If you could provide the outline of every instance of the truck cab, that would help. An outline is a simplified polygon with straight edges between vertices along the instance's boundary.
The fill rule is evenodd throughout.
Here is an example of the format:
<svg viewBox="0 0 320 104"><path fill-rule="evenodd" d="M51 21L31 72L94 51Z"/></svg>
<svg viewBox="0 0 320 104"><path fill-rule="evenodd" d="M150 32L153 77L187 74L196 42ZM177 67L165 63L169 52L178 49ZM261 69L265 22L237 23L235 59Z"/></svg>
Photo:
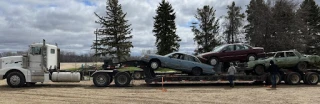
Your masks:
<svg viewBox="0 0 320 104"><path fill-rule="evenodd" d="M49 81L56 82L79 82L80 80L80 73L78 72L59 72L60 70L60 65L59 58L60 50L57 45L46 44L44 39L42 43L36 43L29 45L28 53L26 55L20 56L14 56L4 57L0 58L0 80L7 79L7 84L12 87L20 87L26 84L34 84L38 82L45 82Z"/></svg>

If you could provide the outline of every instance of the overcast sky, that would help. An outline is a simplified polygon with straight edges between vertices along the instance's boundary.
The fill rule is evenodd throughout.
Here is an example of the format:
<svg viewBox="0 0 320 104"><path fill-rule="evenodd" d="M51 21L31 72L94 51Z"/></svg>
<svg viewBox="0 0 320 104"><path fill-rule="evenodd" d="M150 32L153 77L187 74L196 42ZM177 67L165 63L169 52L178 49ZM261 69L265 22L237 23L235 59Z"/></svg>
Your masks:
<svg viewBox="0 0 320 104"><path fill-rule="evenodd" d="M29 44L36 42L41 42L43 38L49 43L58 44L62 51L68 51L80 53L84 53L95 52L89 48L96 37L93 33L95 29L101 27L94 22L98 20L93 13L96 12L101 15L105 13L106 0L0 0L0 52L26 50ZM133 29L132 33L133 37L132 41L134 46L131 50L131 55L139 55L143 49L150 50L156 49L155 44L155 38L152 33L155 11L161 0L119 0L120 4L122 5L123 11L127 13L126 19L132 24L131 28ZM201 8L205 5L213 6L216 11L216 18L226 14L226 7L235 1L237 6L241 6L244 11L250 0L168 0L172 5L176 14L176 19L177 33L182 40L180 43L180 52L192 53L196 46L193 40L193 34L190 27L191 22L195 21L194 16L197 8ZM320 0L315 0L319 4Z"/></svg>

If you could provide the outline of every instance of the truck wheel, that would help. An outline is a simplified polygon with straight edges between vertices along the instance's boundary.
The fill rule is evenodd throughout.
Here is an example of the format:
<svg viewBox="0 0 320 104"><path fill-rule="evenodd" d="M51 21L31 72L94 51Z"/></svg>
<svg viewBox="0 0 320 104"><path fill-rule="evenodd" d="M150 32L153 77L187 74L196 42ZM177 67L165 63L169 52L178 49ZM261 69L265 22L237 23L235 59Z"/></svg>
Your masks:
<svg viewBox="0 0 320 104"><path fill-rule="evenodd" d="M132 79L131 80L130 74L129 74L126 72L120 72L116 74L115 77L115 81L114 79L116 86L121 87L129 86L130 83Z"/></svg>
<svg viewBox="0 0 320 104"><path fill-rule="evenodd" d="M254 71L255 74L260 75L264 74L265 72L265 67L262 65L259 65L255 66L253 71Z"/></svg>
<svg viewBox="0 0 320 104"><path fill-rule="evenodd" d="M298 70L303 72L307 71L307 63L305 62L299 62L296 67L297 67Z"/></svg>
<svg viewBox="0 0 320 104"><path fill-rule="evenodd" d="M133 75L134 79L141 79L142 77L142 73L140 72L134 72Z"/></svg>
<svg viewBox="0 0 320 104"><path fill-rule="evenodd" d="M108 86L111 82L110 79L111 79L109 75L110 74L104 73L98 73L94 75L93 78L94 85L97 87L104 87Z"/></svg>
<svg viewBox="0 0 320 104"><path fill-rule="evenodd" d="M295 72L290 72L287 74L286 81L287 83L291 85L296 85L300 84L301 79L301 75L299 73Z"/></svg>
<svg viewBox="0 0 320 104"><path fill-rule="evenodd" d="M150 68L154 70L157 70L160 66L160 62L156 60L151 60L149 63Z"/></svg>
<svg viewBox="0 0 320 104"><path fill-rule="evenodd" d="M272 79L271 74L267 76L266 84L269 84L267 85L272 84ZM281 78L280 74L277 74L276 77L276 84L280 84L281 80Z"/></svg>
<svg viewBox="0 0 320 104"><path fill-rule="evenodd" d="M25 78L22 73L18 72L11 72L10 74L9 72L7 79L7 83L10 87L15 88L22 87L25 83L25 81L26 83Z"/></svg>
<svg viewBox="0 0 320 104"><path fill-rule="evenodd" d="M212 57L212 59L211 57L208 63L213 66L219 63L218 59L216 57Z"/></svg>
<svg viewBox="0 0 320 104"><path fill-rule="evenodd" d="M309 72L311 73L307 73L305 77L304 82L305 82L310 85L317 85L319 81L319 74L314 72Z"/></svg>
<svg viewBox="0 0 320 104"><path fill-rule="evenodd" d="M192 69L192 75L196 76L200 76L202 73L202 69L196 67Z"/></svg>

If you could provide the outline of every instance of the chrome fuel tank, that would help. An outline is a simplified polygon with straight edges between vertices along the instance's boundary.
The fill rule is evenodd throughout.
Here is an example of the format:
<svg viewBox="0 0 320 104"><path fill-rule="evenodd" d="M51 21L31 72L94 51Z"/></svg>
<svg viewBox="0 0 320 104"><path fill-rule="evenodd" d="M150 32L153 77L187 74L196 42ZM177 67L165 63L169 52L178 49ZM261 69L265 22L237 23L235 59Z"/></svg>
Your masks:
<svg viewBox="0 0 320 104"><path fill-rule="evenodd" d="M53 72L51 77L51 81L54 82L80 82L80 77L81 77L79 72Z"/></svg>

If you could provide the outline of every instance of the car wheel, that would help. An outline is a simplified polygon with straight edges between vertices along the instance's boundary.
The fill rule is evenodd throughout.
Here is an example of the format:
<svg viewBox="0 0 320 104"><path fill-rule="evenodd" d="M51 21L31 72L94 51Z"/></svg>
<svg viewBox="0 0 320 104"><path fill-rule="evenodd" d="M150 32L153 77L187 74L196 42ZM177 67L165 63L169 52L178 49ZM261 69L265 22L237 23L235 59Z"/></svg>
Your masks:
<svg viewBox="0 0 320 104"><path fill-rule="evenodd" d="M10 87L15 88L22 87L25 83L25 81L26 83L25 78L22 73L18 72L11 72L10 74L9 72L7 79L7 83Z"/></svg>
<svg viewBox="0 0 320 104"><path fill-rule="evenodd" d="M255 70L253 70L255 74L260 75L264 74L265 72L265 67L262 65L258 65L253 69Z"/></svg>
<svg viewBox="0 0 320 104"><path fill-rule="evenodd" d="M150 68L154 70L157 70L160 66L160 62L156 60L151 60L149 63Z"/></svg>
<svg viewBox="0 0 320 104"><path fill-rule="evenodd" d="M219 62L217 58L213 57L209 60L209 64L215 66L213 65L217 65Z"/></svg>
<svg viewBox="0 0 320 104"><path fill-rule="evenodd" d="M300 62L297 64L297 68L299 71L303 71L303 72L307 71L307 63L305 62Z"/></svg>
<svg viewBox="0 0 320 104"><path fill-rule="evenodd" d="M295 72L291 72L289 73L288 73L286 78L286 82L291 85L296 85L300 84L301 79L301 75L299 73Z"/></svg>
<svg viewBox="0 0 320 104"><path fill-rule="evenodd" d="M202 73L202 69L195 67L197 68L193 68L192 71L192 75L196 76L200 76Z"/></svg>
<svg viewBox="0 0 320 104"><path fill-rule="evenodd" d="M252 54L249 54L247 57L248 62L249 61L252 61L257 59L256 55Z"/></svg>

